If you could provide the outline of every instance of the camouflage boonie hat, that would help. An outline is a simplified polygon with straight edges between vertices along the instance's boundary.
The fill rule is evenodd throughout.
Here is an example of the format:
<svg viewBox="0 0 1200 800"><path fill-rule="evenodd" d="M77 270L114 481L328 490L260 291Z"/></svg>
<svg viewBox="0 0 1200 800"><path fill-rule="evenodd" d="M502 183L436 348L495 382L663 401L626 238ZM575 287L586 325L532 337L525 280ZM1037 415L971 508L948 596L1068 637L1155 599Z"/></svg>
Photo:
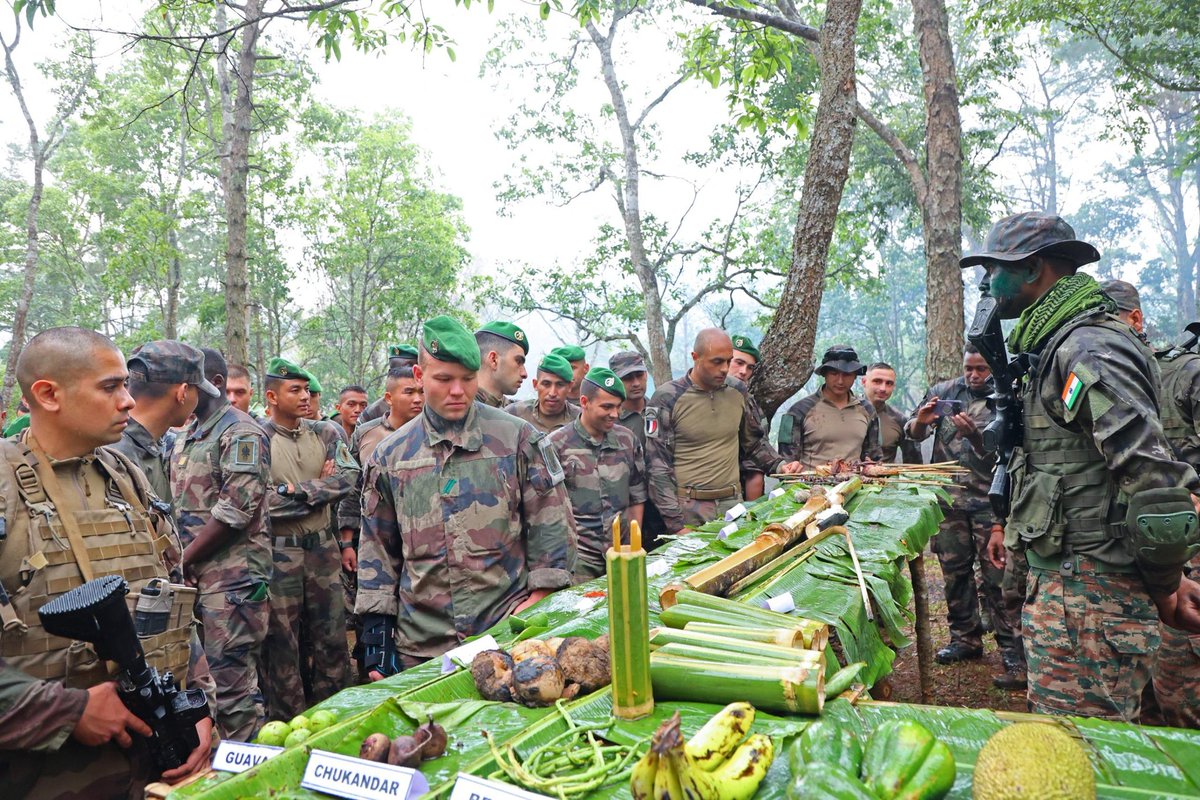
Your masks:
<svg viewBox="0 0 1200 800"><path fill-rule="evenodd" d="M1111 280L1101 283L1101 288L1116 304L1119 311L1129 312L1141 309L1140 297L1137 289L1131 284L1122 280Z"/></svg>
<svg viewBox="0 0 1200 800"><path fill-rule="evenodd" d="M480 349L473 335L459 322L447 316L443 315L433 318L424 324L422 345L434 359L445 362L458 363L469 370L476 371L480 368L481 360Z"/></svg>
<svg viewBox="0 0 1200 800"><path fill-rule="evenodd" d="M744 335L737 334L732 336L731 339L734 350L750 355L757 361L761 358L760 353L758 349L750 338Z"/></svg>
<svg viewBox="0 0 1200 800"><path fill-rule="evenodd" d="M623 382L611 369L603 367L592 367L583 379L586 382L594 384L602 390L623 400L626 400L626 392Z"/></svg>
<svg viewBox="0 0 1200 800"><path fill-rule="evenodd" d="M865 373L866 368L858 359L858 355L855 349L847 345L834 345L825 352L822 358L822 362L814 371L819 375L823 375L828 371L832 369L840 372L861 375Z"/></svg>
<svg viewBox="0 0 1200 800"><path fill-rule="evenodd" d="M481 327L477 333L490 333L510 341L522 347L524 353L529 354L529 344L528 337L522 329L513 323L506 321L493 321Z"/></svg>
<svg viewBox="0 0 1200 800"><path fill-rule="evenodd" d="M537 366L538 371L547 372L556 376L569 383L573 380L573 371L569 362L560 355L551 352L543 357Z"/></svg>
<svg viewBox="0 0 1200 800"><path fill-rule="evenodd" d="M410 344L390 345L387 352L388 359L402 359L409 360L416 362L419 357L419 352L417 348Z"/></svg>
<svg viewBox="0 0 1200 800"><path fill-rule="evenodd" d="M623 379L628 376L640 372L648 372L643 357L635 351L621 351L612 355L609 360L609 367L617 377Z"/></svg>
<svg viewBox="0 0 1200 800"><path fill-rule="evenodd" d="M586 360L586 354L583 348L577 345L565 345L551 349L551 353L562 357L569 362L577 362Z"/></svg>
<svg viewBox="0 0 1200 800"><path fill-rule="evenodd" d="M1026 212L1004 218L993 225L987 236L983 251L960 258L960 268L983 264L989 261L1016 262L1037 255L1055 256L1068 260L1079 266L1097 261L1100 257L1098 250L1090 244L1077 240L1073 229L1067 222L1057 215L1038 212Z"/></svg>
<svg viewBox="0 0 1200 800"><path fill-rule="evenodd" d="M184 383L197 386L199 390L212 397L221 397L221 392L204 377L204 354L197 348L177 340L157 340L142 345L135 349L126 363L127 369L141 373L147 382L169 384Z"/></svg>

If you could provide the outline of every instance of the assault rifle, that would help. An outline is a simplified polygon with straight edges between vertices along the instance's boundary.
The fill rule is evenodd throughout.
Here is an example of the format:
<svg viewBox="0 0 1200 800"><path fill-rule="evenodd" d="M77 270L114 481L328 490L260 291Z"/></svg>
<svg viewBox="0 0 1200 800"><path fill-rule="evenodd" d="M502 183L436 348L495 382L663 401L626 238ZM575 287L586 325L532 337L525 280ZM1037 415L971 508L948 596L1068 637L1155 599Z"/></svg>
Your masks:
<svg viewBox="0 0 1200 800"><path fill-rule="evenodd" d="M110 575L87 582L43 605L38 611L44 630L54 635L91 643L99 657L116 663L120 669L117 679L119 696L124 704L150 727L153 733L147 741L150 753L159 770L166 771L182 765L199 744L196 723L208 716L207 702L202 689L179 690L170 672L161 674L146 662L135 624L125 600L128 589L126 581L118 575Z"/></svg>
<svg viewBox="0 0 1200 800"><path fill-rule="evenodd" d="M1015 361L1010 360L1004 341L996 300L985 295L979 302L967 338L979 351L991 369L994 389L987 400L995 415L982 432L984 448L997 454L992 481L988 495L993 511L1000 520L1007 520L1011 498L1011 488L1008 471L1014 449L1023 437L1022 411L1018 383L1022 372Z"/></svg>
<svg viewBox="0 0 1200 800"><path fill-rule="evenodd" d="M1189 352L1195 352L1196 345L1200 342L1200 321L1193 321L1185 326L1183 330L1183 334L1177 342L1168 349L1167 354L1181 354Z"/></svg>

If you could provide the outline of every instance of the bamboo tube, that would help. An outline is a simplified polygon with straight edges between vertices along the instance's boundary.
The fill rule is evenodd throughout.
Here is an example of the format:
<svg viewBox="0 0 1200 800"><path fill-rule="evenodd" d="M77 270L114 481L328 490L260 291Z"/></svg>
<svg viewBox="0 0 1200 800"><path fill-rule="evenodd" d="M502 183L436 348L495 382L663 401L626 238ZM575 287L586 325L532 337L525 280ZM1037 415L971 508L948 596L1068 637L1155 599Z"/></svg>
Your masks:
<svg viewBox="0 0 1200 800"><path fill-rule="evenodd" d="M619 517L614 519L612 528L613 546L606 553L613 715L622 719L637 719L647 716L653 711L654 703L649 664L649 603L646 568L646 553L641 547L640 527L635 519L630 525L630 545L621 545Z"/></svg>
<svg viewBox="0 0 1200 800"><path fill-rule="evenodd" d="M660 648L668 644L679 644L710 649L727 654L724 658L725 663L735 660L742 654L749 654L792 663L812 663L824 658L823 651L795 648L789 648L763 643L729 639L712 635L665 628L656 628L651 630L650 643L653 648Z"/></svg>
<svg viewBox="0 0 1200 800"><path fill-rule="evenodd" d="M825 538L822 532L815 537L804 541L780 555L746 577L732 584L727 592L728 596L737 596L751 586L770 575L777 569L783 568L785 572L805 561L815 553L814 545Z"/></svg>
<svg viewBox="0 0 1200 800"><path fill-rule="evenodd" d="M714 650L700 646L678 643L669 643L656 647L652 646L652 654L662 654L701 661L725 664L735 663L762 666L788 666L816 664L816 661L795 659L785 660L745 652L736 654L728 651Z"/></svg>
<svg viewBox="0 0 1200 800"><path fill-rule="evenodd" d="M655 653L651 658L651 673L655 694L663 699L722 704L738 701L748 701L759 710L777 713L820 715L824 701L824 663L807 666L783 667L720 664Z"/></svg>
<svg viewBox="0 0 1200 800"><path fill-rule="evenodd" d="M714 623L688 622L682 629L687 632L702 633L719 636L724 638L771 644L784 647L803 648L805 640L802 631L796 628L774 627L776 628L733 626Z"/></svg>
<svg viewBox="0 0 1200 800"><path fill-rule="evenodd" d="M740 614L748 620L757 620L768 627L799 627L806 630L818 628L822 623L802 617L773 611L749 604L688 590L677 592L676 599L678 604Z"/></svg>

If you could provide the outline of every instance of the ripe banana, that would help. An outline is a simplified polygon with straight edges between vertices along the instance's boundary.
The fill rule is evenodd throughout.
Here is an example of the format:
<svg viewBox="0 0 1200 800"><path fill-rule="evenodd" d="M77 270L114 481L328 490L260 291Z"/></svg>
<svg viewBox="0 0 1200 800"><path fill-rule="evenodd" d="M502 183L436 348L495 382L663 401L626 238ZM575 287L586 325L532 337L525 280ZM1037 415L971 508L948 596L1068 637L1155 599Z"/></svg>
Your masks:
<svg viewBox="0 0 1200 800"><path fill-rule="evenodd" d="M646 753L635 765L631 773L630 786L634 800L654 800L654 792L655 782L660 756L651 750Z"/></svg>
<svg viewBox="0 0 1200 800"><path fill-rule="evenodd" d="M712 774L718 787L718 800L749 800L753 795L766 775L774 757L774 746L771 738L763 734L754 734L738 747L730 758L718 767Z"/></svg>
<svg viewBox="0 0 1200 800"><path fill-rule="evenodd" d="M722 788L719 784L714 775L697 766L692 763L685 750L681 750L672 753L673 764L679 777L685 800L720 800L723 796Z"/></svg>
<svg viewBox="0 0 1200 800"><path fill-rule="evenodd" d="M679 776L676 770L675 760L669 756L659 758L658 768L655 775L654 794L654 800L685 800Z"/></svg>
<svg viewBox="0 0 1200 800"><path fill-rule="evenodd" d="M705 723L702 727L684 746L692 766L707 771L712 771L725 761L749 732L755 717L755 708L747 702L735 702L728 705Z"/></svg>

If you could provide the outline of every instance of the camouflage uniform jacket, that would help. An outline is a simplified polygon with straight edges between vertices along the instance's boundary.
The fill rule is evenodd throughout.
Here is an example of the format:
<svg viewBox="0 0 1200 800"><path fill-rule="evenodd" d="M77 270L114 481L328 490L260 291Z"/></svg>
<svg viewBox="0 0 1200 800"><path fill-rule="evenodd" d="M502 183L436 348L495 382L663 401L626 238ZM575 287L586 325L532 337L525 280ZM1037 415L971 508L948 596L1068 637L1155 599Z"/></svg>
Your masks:
<svg viewBox="0 0 1200 800"><path fill-rule="evenodd" d="M366 423L384 416L387 416L390 412L390 408L382 396L369 405L362 413L357 421L356 428L362 426Z"/></svg>
<svg viewBox="0 0 1200 800"><path fill-rule="evenodd" d="M495 624L534 590L569 586L575 565L577 538L561 470L551 446L532 426L500 410L474 402L460 426L437 420L428 407L378 446L367 465L359 556L357 613L396 616L398 650L411 658L431 658Z"/></svg>
<svg viewBox="0 0 1200 800"><path fill-rule="evenodd" d="M365 475L365 467L377 445L395 430L390 423L390 408L389 415L373 419L364 424L357 425L350 446L351 457L363 468L353 490L341 500L338 507L338 528L352 530L357 534L360 527L362 494Z"/></svg>
<svg viewBox="0 0 1200 800"><path fill-rule="evenodd" d="M808 466L818 466L839 458L846 460L880 460L882 456L878 416L874 407L865 397L857 397L851 391L848 404L839 409L826 399L821 387L815 392L799 400L788 408L781 420L778 438L780 452L785 458L797 460ZM839 423L829 424L822 421L834 412L843 420ZM844 419L848 414L857 425L865 424L865 428L852 429Z"/></svg>
<svg viewBox="0 0 1200 800"><path fill-rule="evenodd" d="M612 520L632 505L644 503L647 499L644 451L633 433L621 425L617 425L600 440L593 439L576 418L572 423L557 430L548 437L554 447L563 469L572 511L579 533L579 560L589 562L603 573L606 553L612 541ZM622 519L622 536L628 533L628 519Z"/></svg>
<svg viewBox="0 0 1200 800"><path fill-rule="evenodd" d="M742 396L741 417L737 432L739 453L731 466L736 473L741 461L747 461L765 474L775 473L784 460L769 443L762 428L760 418L755 415L746 384L732 377L727 377L725 383L714 392L706 393L692 381L690 369L686 375L667 384L656 391L645 409L648 471L650 478L650 498L661 514L669 532L681 530L684 526L675 467L677 440L677 422L673 412L680 399L689 391L713 396L725 392L736 392Z"/></svg>
<svg viewBox="0 0 1200 800"><path fill-rule="evenodd" d="M271 454L269 441L262 427L249 416L226 402L204 420L195 419L178 441L171 455L171 474L181 538L186 547L213 517L235 530L223 546L202 564L192 566L201 594L221 592L270 581L272 570L272 555L268 501L273 492L270 484Z"/></svg>
<svg viewBox="0 0 1200 800"><path fill-rule="evenodd" d="M883 460L887 462L895 462L898 454L900 458L899 463L910 464L922 464L922 459L918 444L908 436L906 429L907 416L886 402L875 406L879 420L880 442Z"/></svg>
<svg viewBox="0 0 1200 800"><path fill-rule="evenodd" d="M1159 403L1162 408L1161 419L1165 434L1177 458L1200 470L1200 355L1189 353L1179 354L1161 353L1157 355L1161 378L1162 396Z"/></svg>
<svg viewBox="0 0 1200 800"><path fill-rule="evenodd" d="M761 409L753 395L749 394L748 396L751 412L755 419L759 420L759 425L762 430L764 439L768 437L770 432L770 423L771 421ZM740 470L744 479L750 474L763 472L750 458L743 458L740 464Z"/></svg>
<svg viewBox="0 0 1200 800"><path fill-rule="evenodd" d="M494 408L502 409L505 405L507 401L504 397L493 394L480 386L477 390L475 401Z"/></svg>
<svg viewBox="0 0 1200 800"><path fill-rule="evenodd" d="M543 414L540 409L537 397L509 404L504 410L513 415L528 422L540 431L547 434L566 426L579 417L581 412L579 407L570 401L566 402L563 410L557 417L550 417Z"/></svg>
<svg viewBox="0 0 1200 800"><path fill-rule="evenodd" d="M86 689L68 687L62 682L39 680L8 664L0 657L0 750L54 751L67 741L82 715L88 700Z"/></svg>
<svg viewBox="0 0 1200 800"><path fill-rule="evenodd" d="M644 411L634 411L626 409L622 407L619 413L617 424L622 426L633 432L641 447L645 450L646 446L646 427Z"/></svg>
<svg viewBox="0 0 1200 800"><path fill-rule="evenodd" d="M172 503L173 499L167 464L169 453L161 440L156 440L144 426L131 416L120 440L109 446L125 455L142 470L156 496L168 504Z"/></svg>
<svg viewBox="0 0 1200 800"><path fill-rule="evenodd" d="M968 440L958 434L957 429L950 419L942 417L927 427L925 436L913 441L923 441L933 435L931 463L956 461L967 470L966 474L955 481L957 485L949 490L956 508L966 511L976 512L990 509L988 498L995 462L995 452L978 452ZM961 402L963 410L981 431L993 419L994 413L988 406L987 398L993 391L990 379L983 390L974 391L969 388L964 377L960 376L931 386L917 405L917 411L936 396L941 400L956 400ZM916 410L906 424L906 432L911 438L915 423Z"/></svg>
<svg viewBox="0 0 1200 800"><path fill-rule="evenodd" d="M282 495L273 490L269 493L269 511L272 522L272 535L276 537L311 533L326 530L331 516L330 506L352 490L357 480L359 468L352 458L339 426L323 421L299 420L298 428L290 430L277 425L268 418L261 424L271 440L271 481L273 488L289 482L306 497L302 500L295 495ZM324 462L332 459L335 463L335 472L327 478L319 477Z"/></svg>

